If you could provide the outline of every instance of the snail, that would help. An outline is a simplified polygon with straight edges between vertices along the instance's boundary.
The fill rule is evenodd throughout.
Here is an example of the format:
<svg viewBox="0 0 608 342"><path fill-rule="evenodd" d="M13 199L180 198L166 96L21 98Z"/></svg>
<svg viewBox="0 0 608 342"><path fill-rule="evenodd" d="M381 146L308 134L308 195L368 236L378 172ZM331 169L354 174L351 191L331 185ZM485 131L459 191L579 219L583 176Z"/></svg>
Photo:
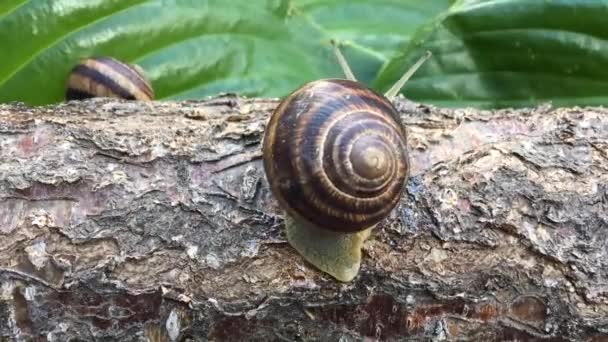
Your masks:
<svg viewBox="0 0 608 342"><path fill-rule="evenodd" d="M264 169L271 191L284 213L287 240L307 261L322 271L343 282L351 281L359 273L362 243L370 236L371 230L394 209L402 196L409 173L409 162L406 143L406 131L395 108L391 102L414 72L432 55L429 51L415 63L386 94L382 95L358 82L338 47L332 42L336 57L347 79L322 79L307 83L284 98L271 115L262 144Z"/></svg>
<svg viewBox="0 0 608 342"><path fill-rule="evenodd" d="M95 97L110 97L121 98L129 100L149 101L154 99L154 92L149 82L144 75L144 71L137 65L128 64L111 57L92 57L80 61L71 71L68 77L65 96L66 100L80 100Z"/></svg>

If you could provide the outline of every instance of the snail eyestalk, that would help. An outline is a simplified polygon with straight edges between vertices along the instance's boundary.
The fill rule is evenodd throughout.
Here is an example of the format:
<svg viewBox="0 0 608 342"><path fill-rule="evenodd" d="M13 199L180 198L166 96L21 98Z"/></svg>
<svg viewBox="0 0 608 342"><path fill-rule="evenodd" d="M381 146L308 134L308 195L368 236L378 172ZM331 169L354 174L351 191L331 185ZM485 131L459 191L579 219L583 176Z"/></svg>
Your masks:
<svg viewBox="0 0 608 342"><path fill-rule="evenodd" d="M356 79L348 63L334 40L331 41L331 42L333 49L335 55L341 68L342 68L344 74L347 80L356 81Z"/></svg>
<svg viewBox="0 0 608 342"><path fill-rule="evenodd" d="M385 93L385 97L391 100L399 93L405 84L409 79L421 66L425 62L433 55L430 51L426 51L426 54L420 58L413 66L409 68L403 76Z"/></svg>

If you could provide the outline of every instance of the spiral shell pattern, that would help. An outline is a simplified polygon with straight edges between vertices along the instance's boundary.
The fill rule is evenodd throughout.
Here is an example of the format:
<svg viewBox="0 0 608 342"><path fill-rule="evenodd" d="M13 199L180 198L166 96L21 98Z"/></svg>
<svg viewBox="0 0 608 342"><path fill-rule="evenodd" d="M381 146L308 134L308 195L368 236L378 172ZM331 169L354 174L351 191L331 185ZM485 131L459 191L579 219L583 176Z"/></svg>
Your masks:
<svg viewBox="0 0 608 342"><path fill-rule="evenodd" d="M264 166L271 190L288 214L324 229L346 232L356 232L371 227L383 219L397 204L402 195L409 170L405 130L393 105L383 96L357 82L337 79L330 79L311 82L298 89L281 102L270 119L263 142Z"/></svg>
<svg viewBox="0 0 608 342"><path fill-rule="evenodd" d="M154 99L154 92L149 82L143 74L143 70L135 65L131 65L110 57L94 57L82 60L72 69L68 78L65 96L66 100L80 100L95 97L111 97L132 100L148 101Z"/></svg>

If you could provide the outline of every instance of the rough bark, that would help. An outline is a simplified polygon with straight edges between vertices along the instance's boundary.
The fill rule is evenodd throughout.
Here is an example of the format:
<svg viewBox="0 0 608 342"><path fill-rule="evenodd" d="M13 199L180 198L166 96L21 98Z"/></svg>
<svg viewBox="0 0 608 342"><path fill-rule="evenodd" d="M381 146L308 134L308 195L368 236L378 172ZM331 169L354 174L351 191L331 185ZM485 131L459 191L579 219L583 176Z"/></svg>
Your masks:
<svg viewBox="0 0 608 342"><path fill-rule="evenodd" d="M327 341L459 339L486 340L608 341L608 110L601 108L554 109L549 106L517 110L484 111L439 109L399 100L397 105L408 128L413 170L401 203L367 241L361 273L352 283L338 283L305 263L284 240L281 211L268 189L261 163L260 144L267 118L278 102L274 99L246 99L227 95L200 102L141 103L100 100L33 108L17 104L0 105L0 336L6 340L237 341Z"/></svg>

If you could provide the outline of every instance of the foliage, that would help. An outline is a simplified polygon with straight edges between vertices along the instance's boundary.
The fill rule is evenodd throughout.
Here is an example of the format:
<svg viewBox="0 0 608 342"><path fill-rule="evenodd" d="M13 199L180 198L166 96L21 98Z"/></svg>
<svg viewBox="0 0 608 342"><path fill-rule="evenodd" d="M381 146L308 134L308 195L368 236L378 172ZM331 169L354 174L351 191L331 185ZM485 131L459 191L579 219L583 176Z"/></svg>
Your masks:
<svg viewBox="0 0 608 342"><path fill-rule="evenodd" d="M80 58L95 55L109 55L142 66L154 87L158 99L199 99L222 92L235 92L249 96L283 96L302 84L313 79L342 76L330 47L330 39L340 40L344 52L359 79L379 91L385 91L428 48L434 55L403 89L406 96L417 101L449 106L472 106L485 107L532 105L549 100L558 105L587 104L604 104L608 91L604 66L608 56L607 30L608 2L597 0L461 0L456 2L445 0L207 0L93 0L87 1L65 0L3 0L0 4L0 45L2 49L0 68L0 102L21 101L31 104L44 104L62 101L67 73Z"/></svg>

